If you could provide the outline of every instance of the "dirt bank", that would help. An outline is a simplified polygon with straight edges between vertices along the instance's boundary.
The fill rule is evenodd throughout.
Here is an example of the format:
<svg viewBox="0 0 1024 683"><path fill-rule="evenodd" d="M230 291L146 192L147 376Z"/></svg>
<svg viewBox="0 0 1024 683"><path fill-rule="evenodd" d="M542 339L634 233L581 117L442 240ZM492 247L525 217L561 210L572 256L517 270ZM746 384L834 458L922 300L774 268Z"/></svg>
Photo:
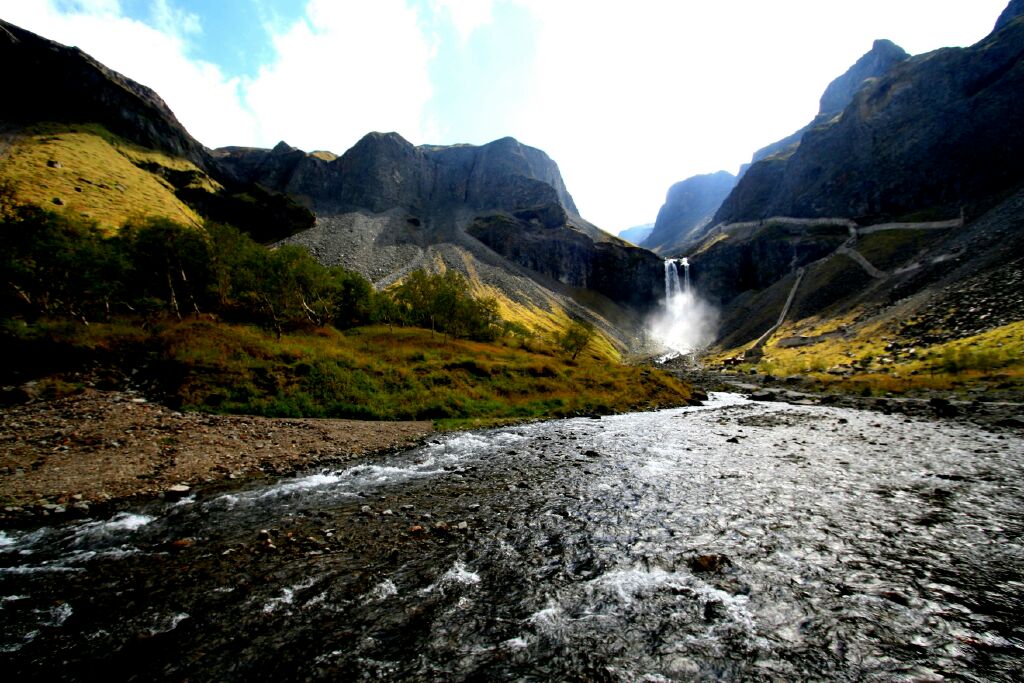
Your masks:
<svg viewBox="0 0 1024 683"><path fill-rule="evenodd" d="M342 463L371 453L413 445L432 432L431 422L371 422L344 420L270 418L182 413L149 402L135 394L89 390L76 396L0 408L0 517L15 518L28 514L79 515L126 499L162 495L186 495L192 488L228 480L285 474L322 465Z"/></svg>

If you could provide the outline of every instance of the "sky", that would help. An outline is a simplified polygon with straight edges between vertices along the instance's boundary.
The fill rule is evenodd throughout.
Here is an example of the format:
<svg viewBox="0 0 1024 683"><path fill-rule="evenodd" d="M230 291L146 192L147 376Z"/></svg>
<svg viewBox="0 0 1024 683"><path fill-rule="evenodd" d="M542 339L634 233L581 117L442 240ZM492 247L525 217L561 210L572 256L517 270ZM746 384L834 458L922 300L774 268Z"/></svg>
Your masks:
<svg viewBox="0 0 1024 683"><path fill-rule="evenodd" d="M1008 0L546 0L0 0L0 18L59 42L79 47L106 65L157 91L193 136L209 148L231 145L271 147L281 140L307 151L326 150L341 154L369 131L397 132L414 144L485 143L508 135L545 151L556 161L582 216L610 232L653 222L671 184L696 174L738 169L758 149L797 130L814 118L823 89L883 37L894 41L912 54L975 43L989 33Z"/></svg>

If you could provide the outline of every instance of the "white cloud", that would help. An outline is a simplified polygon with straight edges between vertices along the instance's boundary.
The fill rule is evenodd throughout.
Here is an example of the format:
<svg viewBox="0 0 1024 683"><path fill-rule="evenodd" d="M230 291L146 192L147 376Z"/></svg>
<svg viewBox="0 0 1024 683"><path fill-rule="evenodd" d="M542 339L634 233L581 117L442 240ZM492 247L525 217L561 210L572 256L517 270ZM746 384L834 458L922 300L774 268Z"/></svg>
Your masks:
<svg viewBox="0 0 1024 683"><path fill-rule="evenodd" d="M246 102L259 120L258 143L269 146L282 139L303 149L329 149L341 154L368 131L393 131L417 143L424 139L422 111L432 92L427 66L432 53L430 45L419 29L417 13L401 0L376 0L372 3L311 0L304 18L273 37L277 60L263 68L247 88Z"/></svg>
<svg viewBox="0 0 1024 683"><path fill-rule="evenodd" d="M465 41L479 28L492 22L493 0L431 0L431 7L436 12L446 12L455 28L461 41Z"/></svg>

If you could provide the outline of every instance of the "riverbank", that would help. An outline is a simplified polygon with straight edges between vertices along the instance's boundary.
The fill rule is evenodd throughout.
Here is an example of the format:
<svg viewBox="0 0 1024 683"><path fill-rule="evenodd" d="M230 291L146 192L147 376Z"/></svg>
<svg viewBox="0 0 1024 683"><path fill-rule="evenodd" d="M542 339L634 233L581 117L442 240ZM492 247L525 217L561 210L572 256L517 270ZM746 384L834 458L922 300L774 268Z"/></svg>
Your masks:
<svg viewBox="0 0 1024 683"><path fill-rule="evenodd" d="M678 357L655 366L671 373L680 380L704 391L734 392L750 396L753 400L769 402L779 401L799 405L824 405L863 410L872 410L887 414L895 413L922 418L940 418L965 422L989 429L1024 430L1024 404L1017 393L1010 392L978 394L974 393L967 399L959 392L931 390L918 392L914 395L863 396L844 390L842 385L834 384L824 387L805 377L778 377L755 372L743 373L711 371L695 366L688 357Z"/></svg>
<svg viewBox="0 0 1024 683"><path fill-rule="evenodd" d="M384 422L331 419L289 419L179 412L147 401L136 393L88 390L53 401L39 401L0 408L0 519L14 520L26 517L85 516L128 501L162 496L185 497L198 487L269 476L282 476L321 466L342 464L375 453L414 446L434 431L431 421Z"/></svg>

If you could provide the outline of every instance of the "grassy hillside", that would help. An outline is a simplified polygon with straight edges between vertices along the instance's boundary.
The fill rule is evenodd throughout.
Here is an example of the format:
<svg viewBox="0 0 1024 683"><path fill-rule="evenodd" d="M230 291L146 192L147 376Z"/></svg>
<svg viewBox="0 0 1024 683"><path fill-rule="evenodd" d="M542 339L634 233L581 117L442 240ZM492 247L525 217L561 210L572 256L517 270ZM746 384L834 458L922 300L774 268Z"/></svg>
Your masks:
<svg viewBox="0 0 1024 683"><path fill-rule="evenodd" d="M174 174L187 178L187 186L214 192L221 188L190 162L141 147L117 137L98 125L40 124L17 133L9 150L0 161L0 177L13 183L17 199L23 202L69 211L94 219L104 230L113 231L129 219L147 216L158 216L197 226L201 220L194 210L177 198L174 185L164 177Z"/></svg>
<svg viewBox="0 0 1024 683"><path fill-rule="evenodd" d="M512 421L685 405L690 398L690 389L667 373L607 362L599 350L584 351L575 361L541 341L508 336L492 343L448 339L424 329L375 326L355 328L342 332L327 327L276 336L258 327L198 320L167 320L146 331L126 320L86 325L55 320L7 328L18 337L17 347L5 351L61 359L63 366L47 374L36 389L56 394L76 391L87 383L113 386L134 385L176 407L188 410L280 416L303 416L372 419L434 419L442 429Z"/></svg>
<svg viewBox="0 0 1024 683"><path fill-rule="evenodd" d="M911 394L930 391L975 392L993 396L1003 392L1016 395L1024 391L1024 321L1015 322L969 337L930 343L900 338L897 324L880 322L856 325L857 310L844 317L829 320L807 319L783 326L766 345L764 357L756 364L741 364L737 369L743 373L751 370L780 377L798 376L811 385L821 389L868 395ZM777 345L780 340L795 334L819 339L814 343L803 347L782 348ZM707 360L710 366L741 353L743 349L731 349L711 355Z"/></svg>

